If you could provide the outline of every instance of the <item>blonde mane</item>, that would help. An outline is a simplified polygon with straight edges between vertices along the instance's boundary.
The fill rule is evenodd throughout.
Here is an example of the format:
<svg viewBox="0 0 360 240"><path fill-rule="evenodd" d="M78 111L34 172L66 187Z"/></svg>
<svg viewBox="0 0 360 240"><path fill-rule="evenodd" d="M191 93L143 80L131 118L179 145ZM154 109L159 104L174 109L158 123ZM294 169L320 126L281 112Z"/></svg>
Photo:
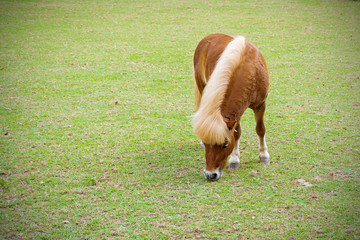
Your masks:
<svg viewBox="0 0 360 240"><path fill-rule="evenodd" d="M205 143L213 145L216 144L223 144L229 137L229 131L221 113L221 105L223 101L232 75L235 69L239 66L246 44L246 38L239 36L233 39L226 47L219 59L207 84L204 90L200 102L199 110L195 114L193 120L193 125L196 135Z"/></svg>

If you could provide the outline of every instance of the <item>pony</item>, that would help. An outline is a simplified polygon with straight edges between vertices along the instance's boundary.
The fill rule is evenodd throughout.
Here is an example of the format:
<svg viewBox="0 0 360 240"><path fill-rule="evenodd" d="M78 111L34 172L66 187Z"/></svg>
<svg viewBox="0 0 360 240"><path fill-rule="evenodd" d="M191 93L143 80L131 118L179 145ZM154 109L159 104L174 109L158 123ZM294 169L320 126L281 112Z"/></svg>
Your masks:
<svg viewBox="0 0 360 240"><path fill-rule="evenodd" d="M240 164L239 140L241 135L240 119L247 108L252 109L255 115L256 127L256 132L259 137L259 153L260 162L266 164L270 164L270 157L265 139L265 134L264 115L269 86L269 79L267 65L263 56L259 49L242 36L235 36L219 34L211 34L202 39L197 46L193 58L193 66L195 101L196 111L193 117L193 124L194 132L201 141L201 144L205 150L206 167L204 171L204 175L208 180L215 181L219 179L222 175L223 170L226 166L229 155L229 168L235 170L239 168Z"/></svg>

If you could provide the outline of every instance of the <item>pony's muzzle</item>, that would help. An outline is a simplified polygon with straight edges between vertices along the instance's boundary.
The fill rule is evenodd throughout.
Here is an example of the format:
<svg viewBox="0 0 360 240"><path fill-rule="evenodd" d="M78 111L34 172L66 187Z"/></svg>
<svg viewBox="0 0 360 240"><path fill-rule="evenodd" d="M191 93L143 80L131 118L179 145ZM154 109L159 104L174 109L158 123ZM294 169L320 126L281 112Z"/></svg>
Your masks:
<svg viewBox="0 0 360 240"><path fill-rule="evenodd" d="M207 179L211 181L215 181L219 180L222 175L222 169L220 168L212 172L204 170L204 175Z"/></svg>

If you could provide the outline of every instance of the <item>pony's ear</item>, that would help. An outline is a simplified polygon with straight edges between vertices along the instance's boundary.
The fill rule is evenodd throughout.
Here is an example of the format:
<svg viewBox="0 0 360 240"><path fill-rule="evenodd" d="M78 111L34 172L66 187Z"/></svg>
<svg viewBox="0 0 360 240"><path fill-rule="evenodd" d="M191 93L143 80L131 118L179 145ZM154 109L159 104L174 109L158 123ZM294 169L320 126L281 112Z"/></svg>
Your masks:
<svg viewBox="0 0 360 240"><path fill-rule="evenodd" d="M233 129L236 125L238 121L236 120L225 120L225 122L229 130L229 131Z"/></svg>

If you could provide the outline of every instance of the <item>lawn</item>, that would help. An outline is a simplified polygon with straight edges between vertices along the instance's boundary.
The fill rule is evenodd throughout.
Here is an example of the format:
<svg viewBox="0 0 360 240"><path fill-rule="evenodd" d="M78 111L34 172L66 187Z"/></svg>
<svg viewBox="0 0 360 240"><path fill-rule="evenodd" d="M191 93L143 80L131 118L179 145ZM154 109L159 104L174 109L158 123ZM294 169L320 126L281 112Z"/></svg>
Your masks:
<svg viewBox="0 0 360 240"><path fill-rule="evenodd" d="M67 1L0 1L0 236L4 239L318 239L360 239L360 38L360 2L341 0L205 1ZM192 129L191 117L194 112L192 69L192 57L198 42L207 35L214 32L242 35L259 47L267 61L270 75L270 90L265 120L271 164L264 167L258 160L258 143L252 111L247 111L241 121L243 132L240 145L241 165L237 171L226 171L218 182L207 182L202 173L205 166L204 153Z"/></svg>

